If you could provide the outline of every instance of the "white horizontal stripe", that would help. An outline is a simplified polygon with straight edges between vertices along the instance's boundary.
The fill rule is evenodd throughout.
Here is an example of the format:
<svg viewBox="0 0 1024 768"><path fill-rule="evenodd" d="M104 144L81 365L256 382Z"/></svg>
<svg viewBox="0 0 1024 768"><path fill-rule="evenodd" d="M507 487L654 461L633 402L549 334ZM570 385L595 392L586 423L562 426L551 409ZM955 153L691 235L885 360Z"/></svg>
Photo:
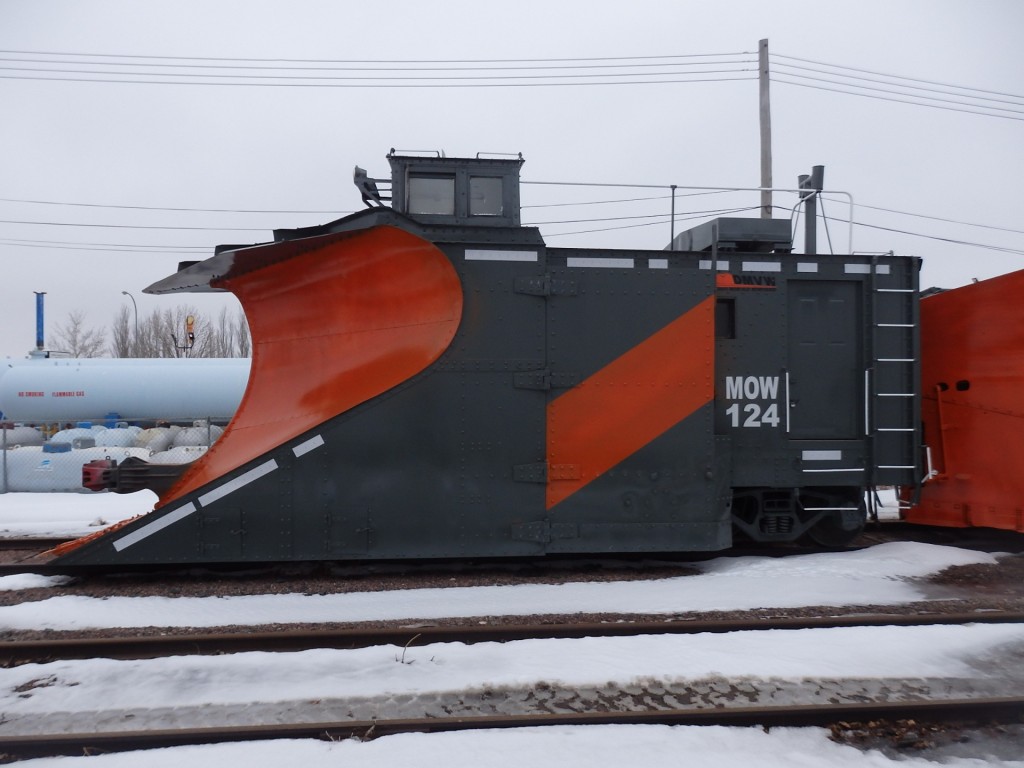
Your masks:
<svg viewBox="0 0 1024 768"><path fill-rule="evenodd" d="M846 264L844 268L845 272L849 274L870 274L871 270L871 265L867 264ZM890 266L886 264L882 264L880 265L876 265L875 270L876 274L890 274ZM882 291L887 289L878 289Z"/></svg>
<svg viewBox="0 0 1024 768"><path fill-rule="evenodd" d="M567 267L586 267L609 268L634 268L634 258L609 258L587 257L567 257Z"/></svg>
<svg viewBox="0 0 1024 768"><path fill-rule="evenodd" d="M715 268L718 271L729 271L729 262L726 260L717 260ZM698 265L699 269L703 269L708 270L712 269L712 260L699 260Z"/></svg>
<svg viewBox="0 0 1024 768"><path fill-rule="evenodd" d="M533 251L500 250L466 249L464 258L468 261L498 261L521 262L534 262L538 261L538 253Z"/></svg>
<svg viewBox="0 0 1024 768"><path fill-rule="evenodd" d="M668 260L659 258L651 258L648 262L649 268L654 269L668 269Z"/></svg>
<svg viewBox="0 0 1024 768"><path fill-rule="evenodd" d="M325 444L321 435L316 435L316 436L302 443L297 446L293 447L293 452L296 457L299 457Z"/></svg>
<svg viewBox="0 0 1024 768"><path fill-rule="evenodd" d="M155 533L186 517L196 511L196 506L191 502L128 534L115 541L113 545L116 551L121 551L133 545Z"/></svg>
<svg viewBox="0 0 1024 768"><path fill-rule="evenodd" d="M841 472L863 472L865 468L845 468L823 469L810 469L804 468L800 471L807 473L818 473Z"/></svg>
<svg viewBox="0 0 1024 768"><path fill-rule="evenodd" d="M801 459L811 461L833 461L842 459L842 450L803 450Z"/></svg>
<svg viewBox="0 0 1024 768"><path fill-rule="evenodd" d="M799 262L797 265L797 273L818 273L818 264L816 263Z"/></svg>
<svg viewBox="0 0 1024 768"><path fill-rule="evenodd" d="M200 504L206 506L251 483L278 468L276 461L272 459L225 483L211 491L199 497Z"/></svg>
<svg viewBox="0 0 1024 768"><path fill-rule="evenodd" d="M781 272L782 268L781 262L742 262L742 272Z"/></svg>

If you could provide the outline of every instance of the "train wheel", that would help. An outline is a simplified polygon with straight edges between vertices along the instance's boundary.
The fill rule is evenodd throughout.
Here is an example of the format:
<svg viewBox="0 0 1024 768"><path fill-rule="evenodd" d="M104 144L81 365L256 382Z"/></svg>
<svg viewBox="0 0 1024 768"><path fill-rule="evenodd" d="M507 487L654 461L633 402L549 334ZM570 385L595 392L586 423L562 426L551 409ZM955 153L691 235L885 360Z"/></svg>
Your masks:
<svg viewBox="0 0 1024 768"><path fill-rule="evenodd" d="M826 548L842 548L850 545L864 530L866 523L866 507L861 489L852 489L845 495L832 495L824 496L820 506L839 507L824 516L807 531L806 536L813 543Z"/></svg>

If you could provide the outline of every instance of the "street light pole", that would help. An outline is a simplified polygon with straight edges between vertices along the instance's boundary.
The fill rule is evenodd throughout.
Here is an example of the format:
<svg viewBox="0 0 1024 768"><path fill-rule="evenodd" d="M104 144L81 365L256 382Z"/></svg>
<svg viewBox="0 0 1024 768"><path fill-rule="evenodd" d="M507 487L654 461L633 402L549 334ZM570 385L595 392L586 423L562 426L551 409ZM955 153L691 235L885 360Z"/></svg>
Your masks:
<svg viewBox="0 0 1024 768"><path fill-rule="evenodd" d="M132 352L137 352L138 332L138 314L136 301L131 293L123 290L121 294L128 296L132 301L134 312L134 333L132 347Z"/></svg>

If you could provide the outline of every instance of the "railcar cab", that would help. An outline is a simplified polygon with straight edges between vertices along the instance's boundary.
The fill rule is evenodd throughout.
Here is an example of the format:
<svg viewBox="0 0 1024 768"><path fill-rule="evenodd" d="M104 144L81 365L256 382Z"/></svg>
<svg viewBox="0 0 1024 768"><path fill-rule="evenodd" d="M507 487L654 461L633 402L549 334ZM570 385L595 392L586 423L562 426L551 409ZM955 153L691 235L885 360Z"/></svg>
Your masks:
<svg viewBox="0 0 1024 768"><path fill-rule="evenodd" d="M397 154L393 148L387 158L391 168L391 179L370 179L357 167L354 179L363 194L367 206L382 205L387 199L395 211L428 225L520 227L519 171L524 162L521 154L510 157L483 156L481 152L474 158L447 158L440 152L429 154Z"/></svg>

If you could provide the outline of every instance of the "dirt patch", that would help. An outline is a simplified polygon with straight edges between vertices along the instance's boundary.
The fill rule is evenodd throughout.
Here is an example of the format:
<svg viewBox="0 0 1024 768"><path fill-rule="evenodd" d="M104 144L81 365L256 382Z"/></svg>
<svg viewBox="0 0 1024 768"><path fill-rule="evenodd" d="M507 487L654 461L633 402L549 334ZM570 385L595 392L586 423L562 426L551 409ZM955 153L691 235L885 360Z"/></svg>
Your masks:
<svg viewBox="0 0 1024 768"><path fill-rule="evenodd" d="M1017 760L1024 749L1024 724L930 723L913 720L879 721L839 723L830 726L830 737L833 741L863 750L877 750L893 758L921 757L931 760L943 760L951 758L972 758L980 760Z"/></svg>
<svg viewBox="0 0 1024 768"><path fill-rule="evenodd" d="M996 564L976 564L950 567L929 578L928 582L937 586L962 588L976 594L990 596L1024 597L1024 554L1002 555Z"/></svg>

